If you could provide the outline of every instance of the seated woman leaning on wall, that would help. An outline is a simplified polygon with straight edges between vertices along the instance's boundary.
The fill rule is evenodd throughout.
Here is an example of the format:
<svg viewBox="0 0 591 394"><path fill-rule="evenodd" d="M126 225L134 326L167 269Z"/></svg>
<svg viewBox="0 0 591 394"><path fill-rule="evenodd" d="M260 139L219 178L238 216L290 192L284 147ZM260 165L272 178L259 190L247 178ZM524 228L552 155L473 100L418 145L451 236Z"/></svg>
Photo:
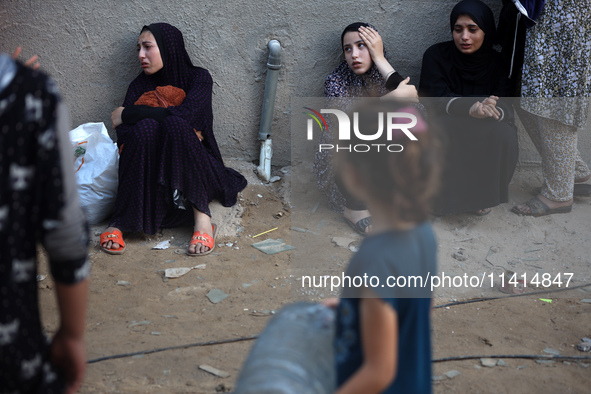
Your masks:
<svg viewBox="0 0 591 394"><path fill-rule="evenodd" d="M422 97L445 98L430 100L432 121L442 132L446 148L446 161L440 192L435 202L434 213L439 215L471 212L477 215L487 215L494 206L508 201L508 187L516 166L518 154L517 136L512 107L503 97L512 96L513 90L510 81L503 75L500 54L493 49L496 32L493 13L490 8L479 0L462 0L451 11L450 22L453 40L436 44L427 49L423 57L419 91Z"/></svg>
<svg viewBox="0 0 591 394"><path fill-rule="evenodd" d="M213 133L212 94L212 78L207 70L193 65L185 48L182 33L175 27L165 23L156 23L142 28L137 47L142 71L129 86L123 105L114 110L111 117L117 132L117 142L120 149L119 184L114 213L109 226L100 238L101 247L106 253L121 254L125 249L121 231L155 234L159 229L193 223L195 230L186 254L194 256L206 255L213 250L216 227L211 222L209 204L214 198L226 207L236 204L237 195L246 185L246 179L233 169L225 167Z"/></svg>
<svg viewBox="0 0 591 394"><path fill-rule="evenodd" d="M409 78L403 79L394 69L388 60L381 36L373 26L362 22L356 22L347 26L341 34L341 46L345 58L331 74L325 79L325 95L328 99L327 104L329 108L335 108L347 111L351 105L354 99L364 97L379 97L408 98L417 101L417 91L415 86L408 84ZM329 205L334 211L343 212L345 221L351 225L356 232L365 235L371 231L371 217L366 205L347 192L339 178L334 173L332 166L332 154L328 149L316 153L314 164L314 172L318 180L319 187L327 196ZM333 143L334 136L328 133L320 133L320 143Z"/></svg>

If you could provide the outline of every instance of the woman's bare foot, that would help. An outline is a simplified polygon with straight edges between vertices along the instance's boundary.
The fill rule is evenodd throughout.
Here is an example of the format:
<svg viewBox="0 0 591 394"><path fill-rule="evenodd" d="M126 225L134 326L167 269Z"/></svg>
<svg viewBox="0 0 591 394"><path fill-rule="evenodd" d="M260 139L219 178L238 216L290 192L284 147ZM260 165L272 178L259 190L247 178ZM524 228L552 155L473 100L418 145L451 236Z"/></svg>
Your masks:
<svg viewBox="0 0 591 394"><path fill-rule="evenodd" d="M194 208L193 207L194 215L194 232L199 231L203 233L207 234L213 237L213 230L210 216ZM201 254L209 251L210 248L201 243L198 243L193 245L189 245L188 249L188 253L193 255L196 254Z"/></svg>
<svg viewBox="0 0 591 394"><path fill-rule="evenodd" d="M363 225L368 221L362 222L362 220L367 218L371 220L371 216L368 210L352 210L345 207L344 214L344 218L348 221L350 225L352 225L357 232L361 234L369 234L373 228L370 221L368 225Z"/></svg>
<svg viewBox="0 0 591 394"><path fill-rule="evenodd" d="M102 247L106 249L116 250L120 248L121 245L118 243L112 241L108 241L101 244ZM115 230L119 230L115 227L108 227L103 233L107 232L111 232Z"/></svg>

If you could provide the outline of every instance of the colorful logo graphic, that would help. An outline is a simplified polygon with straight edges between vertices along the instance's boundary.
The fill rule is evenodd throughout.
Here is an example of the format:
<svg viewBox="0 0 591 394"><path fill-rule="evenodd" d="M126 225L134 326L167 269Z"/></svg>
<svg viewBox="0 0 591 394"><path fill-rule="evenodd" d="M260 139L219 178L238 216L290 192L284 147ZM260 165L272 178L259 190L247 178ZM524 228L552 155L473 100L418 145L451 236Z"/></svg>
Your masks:
<svg viewBox="0 0 591 394"><path fill-rule="evenodd" d="M321 131L322 130L328 131L328 128L327 123L322 115L318 112L311 108L307 107L303 107L303 108L312 112L313 113L307 112L302 112L312 117L320 127Z"/></svg>

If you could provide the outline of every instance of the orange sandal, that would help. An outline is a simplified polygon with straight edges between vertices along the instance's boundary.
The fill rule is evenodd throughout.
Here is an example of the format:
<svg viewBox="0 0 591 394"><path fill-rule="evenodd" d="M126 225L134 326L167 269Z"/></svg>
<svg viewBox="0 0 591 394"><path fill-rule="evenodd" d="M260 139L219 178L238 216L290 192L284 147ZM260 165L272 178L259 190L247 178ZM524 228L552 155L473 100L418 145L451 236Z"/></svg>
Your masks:
<svg viewBox="0 0 591 394"><path fill-rule="evenodd" d="M195 231L189 244L189 246L194 245L201 244L209 248L209 250L205 252L199 253L191 253L187 250L186 254L190 256L202 256L207 255L211 253L215 247L215 239L217 231L217 226L212 223L213 237L206 233L203 233L199 231Z"/></svg>
<svg viewBox="0 0 591 394"><path fill-rule="evenodd" d="M100 246L102 250L106 253L114 255L120 255L124 253L125 249L125 243L124 243L121 231L117 229L110 231L104 231L100 236ZM106 248L102 246L105 243L109 243L107 242L112 241L113 243L117 243L121 246L119 248L115 249Z"/></svg>

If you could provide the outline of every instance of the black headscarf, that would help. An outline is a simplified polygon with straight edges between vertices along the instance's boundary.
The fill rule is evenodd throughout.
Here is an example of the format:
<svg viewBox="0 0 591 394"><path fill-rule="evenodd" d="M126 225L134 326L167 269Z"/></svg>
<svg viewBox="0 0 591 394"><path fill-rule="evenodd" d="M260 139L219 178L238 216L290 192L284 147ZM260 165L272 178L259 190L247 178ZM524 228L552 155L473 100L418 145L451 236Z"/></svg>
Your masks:
<svg viewBox="0 0 591 394"><path fill-rule="evenodd" d="M464 80L469 81L478 81L487 76L494 69L495 65L491 60L495 53L493 46L496 41L496 30L494 16L492 10L485 4L479 0L461 0L453 9L450 16L450 26L452 33L457 19L462 15L468 15L478 26L484 33L484 40L481 47L475 52L471 54L464 54L453 45L452 60L454 65L462 75Z"/></svg>
<svg viewBox="0 0 591 394"><path fill-rule="evenodd" d="M192 62L186 50L182 33L175 27L166 23L155 23L144 27L142 31L147 29L153 34L159 49L163 62L163 68L152 76L158 80L157 86L171 85L178 87L184 90L188 89L192 74L191 71L197 68Z"/></svg>
<svg viewBox="0 0 591 394"><path fill-rule="evenodd" d="M510 81L503 75L500 54L493 48L496 32L493 13L487 5L478 0L462 0L453 9L450 16L451 31L460 15L467 15L474 21L485 34L482 46L475 52L471 54L463 54L456 46L454 40L439 43L432 46L426 51L423 57L419 89L420 95L426 97L451 97L470 96L475 97L488 96L492 94L502 97L510 96L514 93Z"/></svg>

